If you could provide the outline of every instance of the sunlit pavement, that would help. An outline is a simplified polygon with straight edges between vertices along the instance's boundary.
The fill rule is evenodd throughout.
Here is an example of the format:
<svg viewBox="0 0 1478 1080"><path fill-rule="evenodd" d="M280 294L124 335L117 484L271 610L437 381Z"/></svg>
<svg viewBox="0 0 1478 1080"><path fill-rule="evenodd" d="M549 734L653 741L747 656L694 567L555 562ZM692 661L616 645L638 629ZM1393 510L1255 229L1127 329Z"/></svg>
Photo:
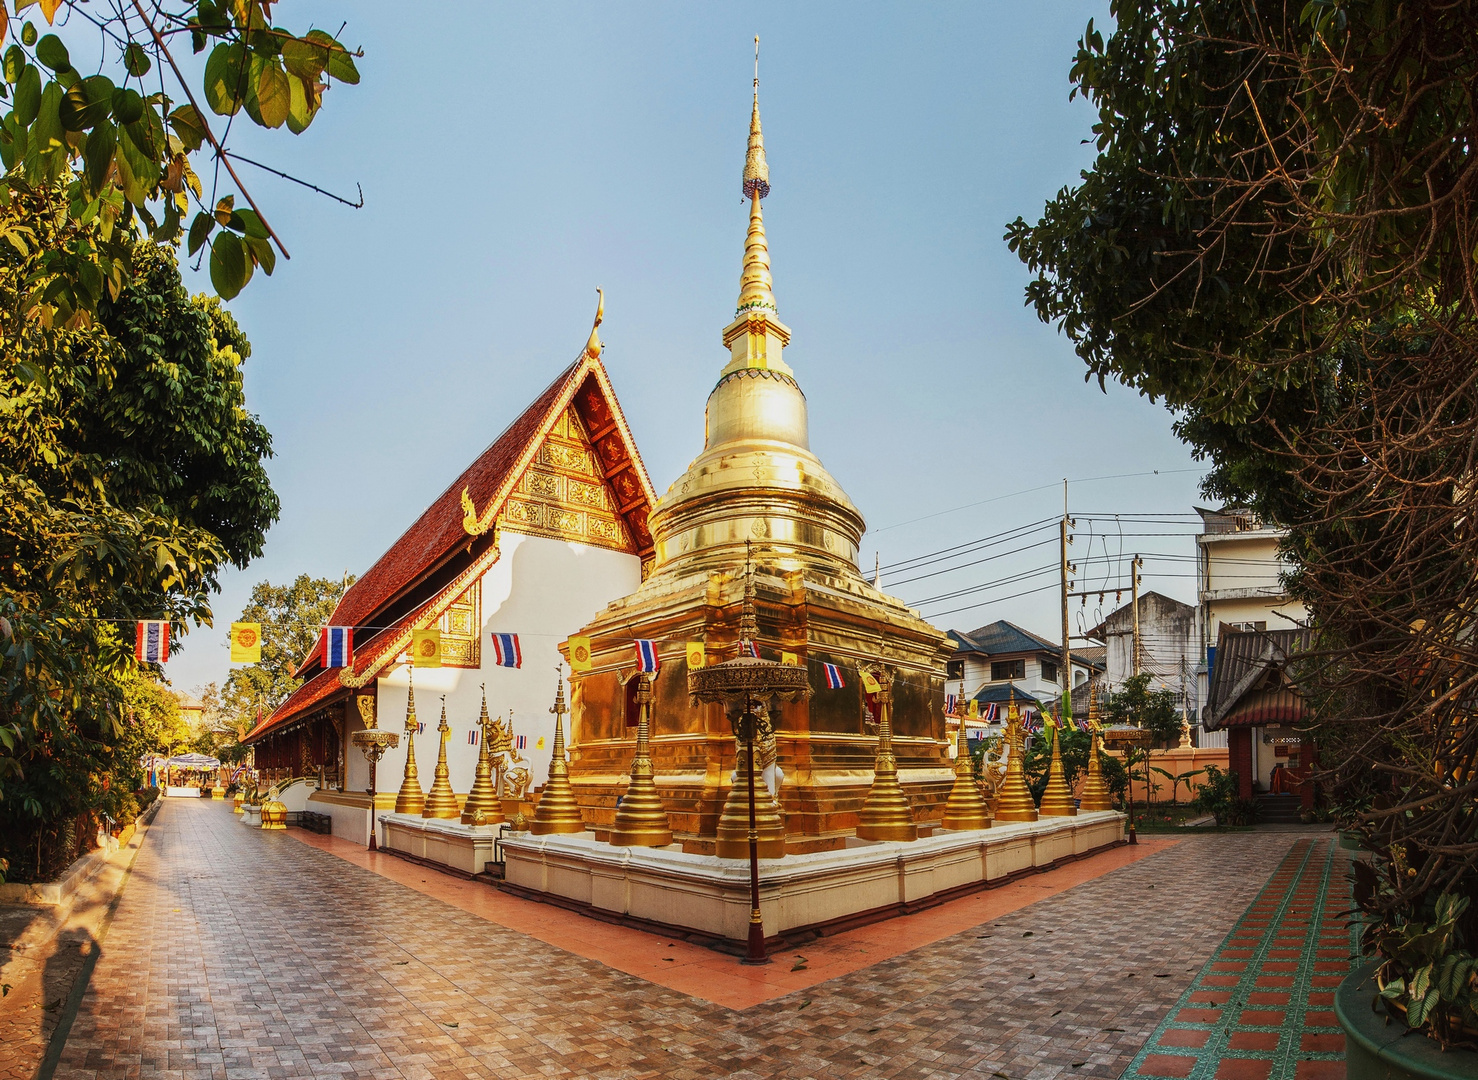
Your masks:
<svg viewBox="0 0 1478 1080"><path fill-rule="evenodd" d="M164 806L139 854L62 1054L58 1077L739 1077L1118 1077L1136 1063L1142 1075L1229 1076L1215 1048L1150 1054L1170 1029L1199 1031L1188 994L1239 994L1303 910L1308 866L1331 864L1326 842L1289 833L1196 836L1106 855L781 955L766 969L741 968L732 958L511 897L345 843L245 828L221 802L175 800ZM1338 871L1328 871L1315 925L1300 940L1323 942ZM1156 1055L1192 1059L1186 1072L1151 1073ZM1212 965L1251 961L1244 972L1212 973ZM1232 955L1254 930L1251 957ZM1316 950L1306 980L1323 979ZM1234 987L1206 982L1236 976ZM1298 903L1274 899L1280 888Z"/></svg>

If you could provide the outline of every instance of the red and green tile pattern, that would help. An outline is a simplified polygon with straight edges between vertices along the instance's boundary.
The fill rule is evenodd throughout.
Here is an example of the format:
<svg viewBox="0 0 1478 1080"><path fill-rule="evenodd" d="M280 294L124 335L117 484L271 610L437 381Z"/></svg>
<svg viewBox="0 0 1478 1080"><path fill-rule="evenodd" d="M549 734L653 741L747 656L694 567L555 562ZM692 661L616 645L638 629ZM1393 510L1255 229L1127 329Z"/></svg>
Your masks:
<svg viewBox="0 0 1478 1080"><path fill-rule="evenodd" d="M1347 874L1348 857L1333 841L1320 838L1299 841L1122 1076L1127 1080L1344 1080L1344 1042L1333 1011L1334 990L1351 969L1353 935L1342 913L1350 908Z"/></svg>

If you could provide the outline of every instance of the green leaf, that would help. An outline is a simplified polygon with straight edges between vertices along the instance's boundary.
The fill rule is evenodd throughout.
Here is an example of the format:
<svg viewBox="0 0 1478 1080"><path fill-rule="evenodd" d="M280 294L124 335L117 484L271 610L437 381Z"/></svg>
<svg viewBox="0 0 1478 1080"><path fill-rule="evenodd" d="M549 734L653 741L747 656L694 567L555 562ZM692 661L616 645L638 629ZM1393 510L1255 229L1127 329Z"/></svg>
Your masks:
<svg viewBox="0 0 1478 1080"><path fill-rule="evenodd" d="M119 168L120 184L126 199L137 208L142 206L152 194L160 176L159 167L154 157L139 147L135 141L136 125L120 129L118 137L118 152L116 159Z"/></svg>
<svg viewBox="0 0 1478 1080"><path fill-rule="evenodd" d="M136 122L142 118L145 110L145 104L141 94L130 88L122 87L112 91L111 102L113 114L119 124L128 124Z"/></svg>
<svg viewBox="0 0 1478 1080"><path fill-rule="evenodd" d="M255 87L261 124L269 128L279 128L288 119L291 97L291 93L287 75L275 60L267 60L262 63Z"/></svg>
<svg viewBox="0 0 1478 1080"><path fill-rule="evenodd" d="M262 267L268 276L272 274L275 267L276 256L270 240L247 236L245 242L255 262Z"/></svg>
<svg viewBox="0 0 1478 1080"><path fill-rule="evenodd" d="M169 114L169 123L187 151L192 152L198 150L205 140L206 125L194 106L187 104L176 109Z"/></svg>
<svg viewBox="0 0 1478 1080"><path fill-rule="evenodd" d="M54 147L60 147L63 143L64 135L59 116L62 94L61 86L55 82L49 82L43 91L31 135L33 148L42 154Z"/></svg>
<svg viewBox="0 0 1478 1080"><path fill-rule="evenodd" d="M14 110L18 120L24 127L29 127L36 119L41 97L40 71L34 65L26 64L16 85Z"/></svg>
<svg viewBox="0 0 1478 1080"><path fill-rule="evenodd" d="M35 45L37 40L38 32L34 25L28 21L23 26L21 36L22 43L28 47Z"/></svg>
<svg viewBox="0 0 1478 1080"><path fill-rule="evenodd" d="M81 80L68 90L63 99L59 116L64 129L73 132L89 130L99 122L106 119L112 104L114 86L111 80L101 75L95 75Z"/></svg>
<svg viewBox="0 0 1478 1080"><path fill-rule="evenodd" d="M19 45L11 45L4 54L4 77L7 83L13 86L17 83L26 65L26 58Z"/></svg>
<svg viewBox="0 0 1478 1080"><path fill-rule="evenodd" d="M250 278L252 267L240 238L230 232L221 232L212 243L210 262L210 274L212 283L220 297L226 300L234 299Z"/></svg>
<svg viewBox="0 0 1478 1080"><path fill-rule="evenodd" d="M151 60L143 46L135 42L130 42L124 51L124 65L129 74L138 77L145 75L151 68Z"/></svg>
<svg viewBox="0 0 1478 1080"><path fill-rule="evenodd" d="M242 108L247 88L245 73L246 57L244 47L238 43L221 43L214 48L207 60L204 77L204 91L207 103L216 114L226 116L233 115Z"/></svg>
<svg viewBox="0 0 1478 1080"><path fill-rule="evenodd" d="M1422 998L1427 994L1433 972L1433 964L1427 964L1418 969L1412 976L1410 984L1410 994L1413 999Z"/></svg>
<svg viewBox="0 0 1478 1080"><path fill-rule="evenodd" d="M282 46L282 57L288 72L306 81L316 81L325 68L328 60L324 48L296 38L284 42Z"/></svg>
<svg viewBox="0 0 1478 1080"><path fill-rule="evenodd" d="M116 143L116 130L111 122L104 119L93 128L87 139L84 152L85 174L89 190L95 194L101 191L113 159Z"/></svg>
<svg viewBox="0 0 1478 1080"><path fill-rule="evenodd" d="M260 218L253 210L243 209L236 212L236 216L240 223L240 229L248 238L266 239L269 234Z"/></svg>
<svg viewBox="0 0 1478 1080"><path fill-rule="evenodd" d="M71 66L68 52L65 46L55 34L47 34L37 43L35 51L38 60L52 70L58 72L69 70Z"/></svg>
<svg viewBox="0 0 1478 1080"><path fill-rule="evenodd" d="M191 225L188 236L188 254L192 256L196 253L208 238L215 227L216 223L215 218L202 212L197 214Z"/></svg>
<svg viewBox="0 0 1478 1080"><path fill-rule="evenodd" d="M293 134L301 134L311 123L316 111L302 79L295 74L288 75L290 91L290 99L287 125Z"/></svg>
<svg viewBox="0 0 1478 1080"><path fill-rule="evenodd" d="M342 45L329 35L321 30L312 30L305 36L307 40L323 46L326 57L326 69L331 77L347 84L358 84L359 75L352 59Z"/></svg>

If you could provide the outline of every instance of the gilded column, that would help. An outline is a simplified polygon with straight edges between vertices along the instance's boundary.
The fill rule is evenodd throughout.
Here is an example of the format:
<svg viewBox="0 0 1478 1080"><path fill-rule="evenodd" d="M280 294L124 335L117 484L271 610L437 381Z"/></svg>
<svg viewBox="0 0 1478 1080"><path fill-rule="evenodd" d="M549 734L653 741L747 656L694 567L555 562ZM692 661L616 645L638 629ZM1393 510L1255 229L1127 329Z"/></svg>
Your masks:
<svg viewBox="0 0 1478 1080"><path fill-rule="evenodd" d="M918 828L912 818L911 805L898 780L897 763L891 740L891 721L893 672L887 668L881 668L875 673L880 689L877 696L880 706L879 730L874 779L861 809L856 834L859 838L884 841L911 841L918 839Z"/></svg>
<svg viewBox="0 0 1478 1080"><path fill-rule="evenodd" d="M1066 782L1060 751L1061 723L1052 723L1052 747L1047 784L1044 790L1039 810L1041 817L1060 817L1075 816L1077 811L1072 798L1072 794Z"/></svg>
<svg viewBox="0 0 1478 1080"><path fill-rule="evenodd" d="M556 721L552 754L548 777L540 796L530 830L534 835L571 834L587 831L569 777L561 716L569 711L565 701L561 670L555 703L549 711L555 715Z"/></svg>
<svg viewBox="0 0 1478 1080"><path fill-rule="evenodd" d="M414 738L418 725L414 701L413 672L413 667L409 671L408 696L405 721L405 730L407 750L403 780L395 802L395 813L420 815L424 809L424 795L419 783L414 747Z"/></svg>
<svg viewBox="0 0 1478 1080"><path fill-rule="evenodd" d="M1008 726L1006 736L1009 752L1005 774L998 790L994 818L995 822L1033 822L1038 820L1038 811L1026 781L1024 769L1024 740L1020 727L1018 709L1012 692L1008 706Z"/></svg>
<svg viewBox="0 0 1478 1080"><path fill-rule="evenodd" d="M493 784L489 747L493 725L487 708L485 688L483 683L481 709L478 724L480 732L479 743L479 755L475 770L475 778L473 786L463 805L461 819L463 824L493 824L505 820L501 810L501 803Z"/></svg>
<svg viewBox="0 0 1478 1080"><path fill-rule="evenodd" d="M629 784L617 810L613 827L609 835L609 842L616 846L664 847L672 843L673 838L666 812L654 783L654 771L649 748L649 730L652 695L650 674L643 673L636 676L639 681L635 696L639 711L639 720L635 753L632 763Z"/></svg>
<svg viewBox="0 0 1478 1080"><path fill-rule="evenodd" d="M943 828L953 830L985 829L991 825L990 812L975 779L969 750L964 713L960 714L957 735L957 749L955 767L955 778L945 806L941 824Z"/></svg>
<svg viewBox="0 0 1478 1080"><path fill-rule="evenodd" d="M1096 706L1096 685L1090 684L1089 693L1088 724L1091 735L1091 744L1086 779L1081 792L1079 809L1085 812L1112 810L1112 797L1101 772L1100 753L1101 735Z"/></svg>
<svg viewBox="0 0 1478 1080"><path fill-rule="evenodd" d="M447 757L447 748L450 732L446 714L445 699L443 694L441 716L438 728L440 742L437 762L435 767L433 785L427 796L422 813L422 818L441 819L457 818L460 814L460 808L449 781L449 771Z"/></svg>

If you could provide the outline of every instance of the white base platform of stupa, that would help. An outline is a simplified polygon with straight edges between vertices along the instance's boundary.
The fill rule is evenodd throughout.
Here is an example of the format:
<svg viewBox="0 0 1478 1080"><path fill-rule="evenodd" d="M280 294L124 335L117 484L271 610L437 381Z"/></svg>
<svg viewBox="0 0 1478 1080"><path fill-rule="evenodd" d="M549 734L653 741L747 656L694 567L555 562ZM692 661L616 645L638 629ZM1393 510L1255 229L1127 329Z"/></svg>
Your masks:
<svg viewBox="0 0 1478 1080"><path fill-rule="evenodd" d="M419 816L391 812L378 815L382 831L380 848L409 856L415 859L447 868L470 877L483 872L487 864L495 858L494 845L505 826L498 824L476 826L463 824L457 819L427 819Z"/></svg>
<svg viewBox="0 0 1478 1080"><path fill-rule="evenodd" d="M941 894L961 892L1070 859L1123 841L1125 817L1118 812L1104 811L968 831L942 831L910 843L851 840L845 849L760 860L761 908L767 936L903 913ZM517 890L587 910L736 941L747 937L750 903L748 861L684 853L678 845L658 849L617 847L596 840L592 834L538 836L510 832L501 840L506 882Z"/></svg>

